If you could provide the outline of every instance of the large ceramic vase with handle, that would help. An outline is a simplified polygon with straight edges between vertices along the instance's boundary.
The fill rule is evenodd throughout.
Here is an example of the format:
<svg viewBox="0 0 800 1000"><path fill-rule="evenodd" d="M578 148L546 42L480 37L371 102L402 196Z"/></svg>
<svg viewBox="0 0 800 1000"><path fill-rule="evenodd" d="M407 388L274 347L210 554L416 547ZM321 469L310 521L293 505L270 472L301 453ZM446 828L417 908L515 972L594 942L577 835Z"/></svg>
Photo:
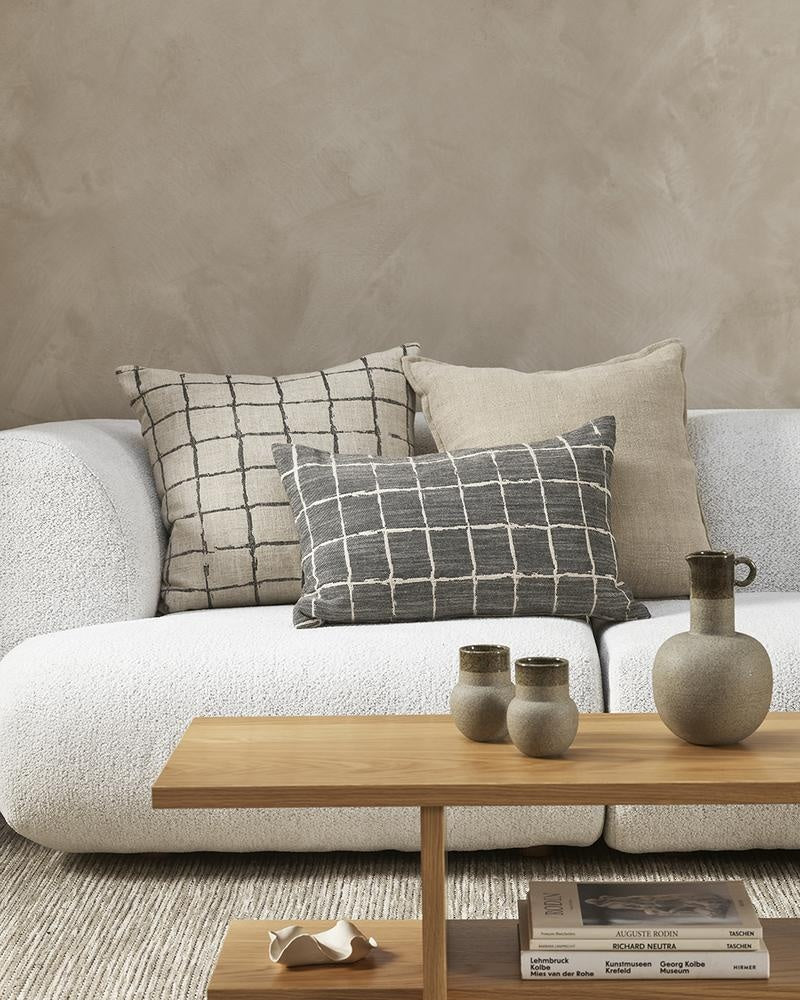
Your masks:
<svg viewBox="0 0 800 1000"><path fill-rule="evenodd" d="M656 654L653 670L653 691L656 707L663 721L675 734L690 743L702 745L720 745L737 743L751 735L762 723L770 707L773 683L771 661L763 645L754 638L735 631L734 588L749 586L756 577L756 568L750 559L722 551L700 551L687 556L691 574L690 629L666 640ZM740 563L748 567L748 576L740 580L735 578L735 569Z"/></svg>

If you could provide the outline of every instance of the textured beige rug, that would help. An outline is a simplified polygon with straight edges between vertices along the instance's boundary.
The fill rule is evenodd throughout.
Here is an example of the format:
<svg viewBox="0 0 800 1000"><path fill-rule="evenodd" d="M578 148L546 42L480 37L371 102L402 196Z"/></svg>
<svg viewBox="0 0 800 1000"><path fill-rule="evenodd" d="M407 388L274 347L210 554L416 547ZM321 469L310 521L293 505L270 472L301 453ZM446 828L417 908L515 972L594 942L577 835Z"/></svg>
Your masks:
<svg viewBox="0 0 800 1000"><path fill-rule="evenodd" d="M394 854L238 855L65 855L52 852L16 836L0 821L0 1000L200 1000L229 918L265 917L326 918L347 914L357 918L415 917L419 909L418 859L413 855ZM762 916L800 916L800 852L630 856L599 846L587 849L563 849L544 859L523 858L508 851L451 856L449 876L450 915L464 918L513 916L514 904L530 877L613 880L743 878Z"/></svg>

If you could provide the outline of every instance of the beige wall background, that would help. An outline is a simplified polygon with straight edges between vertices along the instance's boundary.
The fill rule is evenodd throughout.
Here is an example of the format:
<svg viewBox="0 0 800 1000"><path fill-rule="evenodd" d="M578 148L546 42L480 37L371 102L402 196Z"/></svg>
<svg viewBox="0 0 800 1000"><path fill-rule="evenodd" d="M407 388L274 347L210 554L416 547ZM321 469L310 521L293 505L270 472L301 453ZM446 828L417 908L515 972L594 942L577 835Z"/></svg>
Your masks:
<svg viewBox="0 0 800 1000"><path fill-rule="evenodd" d="M226 0L5 0L0 7L0 361L0 426L74 417L127 415L112 369L129 362L187 370L274 373L320 367L404 340L419 340L428 354L448 361L526 368L575 366L623 353L665 336L680 336L689 348L690 403L697 406L799 406L800 400L800 4L797 0L549 0Z"/></svg>

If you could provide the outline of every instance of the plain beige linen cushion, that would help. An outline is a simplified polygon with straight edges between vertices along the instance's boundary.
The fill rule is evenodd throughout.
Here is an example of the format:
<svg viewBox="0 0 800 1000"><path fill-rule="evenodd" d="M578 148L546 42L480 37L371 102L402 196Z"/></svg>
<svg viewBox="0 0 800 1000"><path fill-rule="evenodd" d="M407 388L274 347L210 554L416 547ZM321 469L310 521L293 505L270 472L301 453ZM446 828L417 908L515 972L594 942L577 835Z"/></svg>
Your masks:
<svg viewBox="0 0 800 1000"><path fill-rule="evenodd" d="M607 362L568 371L525 373L499 368L466 368L417 357L404 358L403 365L407 378L418 396L438 448L447 451L534 441L549 438L607 413L616 417L617 438L612 479L612 529L617 541L621 578L640 599L686 595L689 583L685 555L709 545L698 500L695 468L687 445L685 384L683 370L685 351L679 340L668 340Z"/></svg>

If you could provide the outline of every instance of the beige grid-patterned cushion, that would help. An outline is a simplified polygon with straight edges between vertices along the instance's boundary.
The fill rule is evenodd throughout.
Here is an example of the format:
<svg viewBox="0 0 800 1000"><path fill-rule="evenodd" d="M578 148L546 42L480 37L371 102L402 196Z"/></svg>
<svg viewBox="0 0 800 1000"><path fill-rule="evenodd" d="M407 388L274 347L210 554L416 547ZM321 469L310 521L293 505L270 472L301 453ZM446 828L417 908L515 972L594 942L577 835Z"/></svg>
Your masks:
<svg viewBox="0 0 800 1000"><path fill-rule="evenodd" d="M414 398L402 371L401 358L418 352L418 345L412 344L365 356L347 364L317 372L274 377L268 376L189 374L127 365L116 372L143 429L169 539L162 575L161 612L217 607L290 603L300 595L300 565L297 532L288 502L275 467L271 447L276 441L300 443L328 451L403 458L413 452Z"/></svg>

